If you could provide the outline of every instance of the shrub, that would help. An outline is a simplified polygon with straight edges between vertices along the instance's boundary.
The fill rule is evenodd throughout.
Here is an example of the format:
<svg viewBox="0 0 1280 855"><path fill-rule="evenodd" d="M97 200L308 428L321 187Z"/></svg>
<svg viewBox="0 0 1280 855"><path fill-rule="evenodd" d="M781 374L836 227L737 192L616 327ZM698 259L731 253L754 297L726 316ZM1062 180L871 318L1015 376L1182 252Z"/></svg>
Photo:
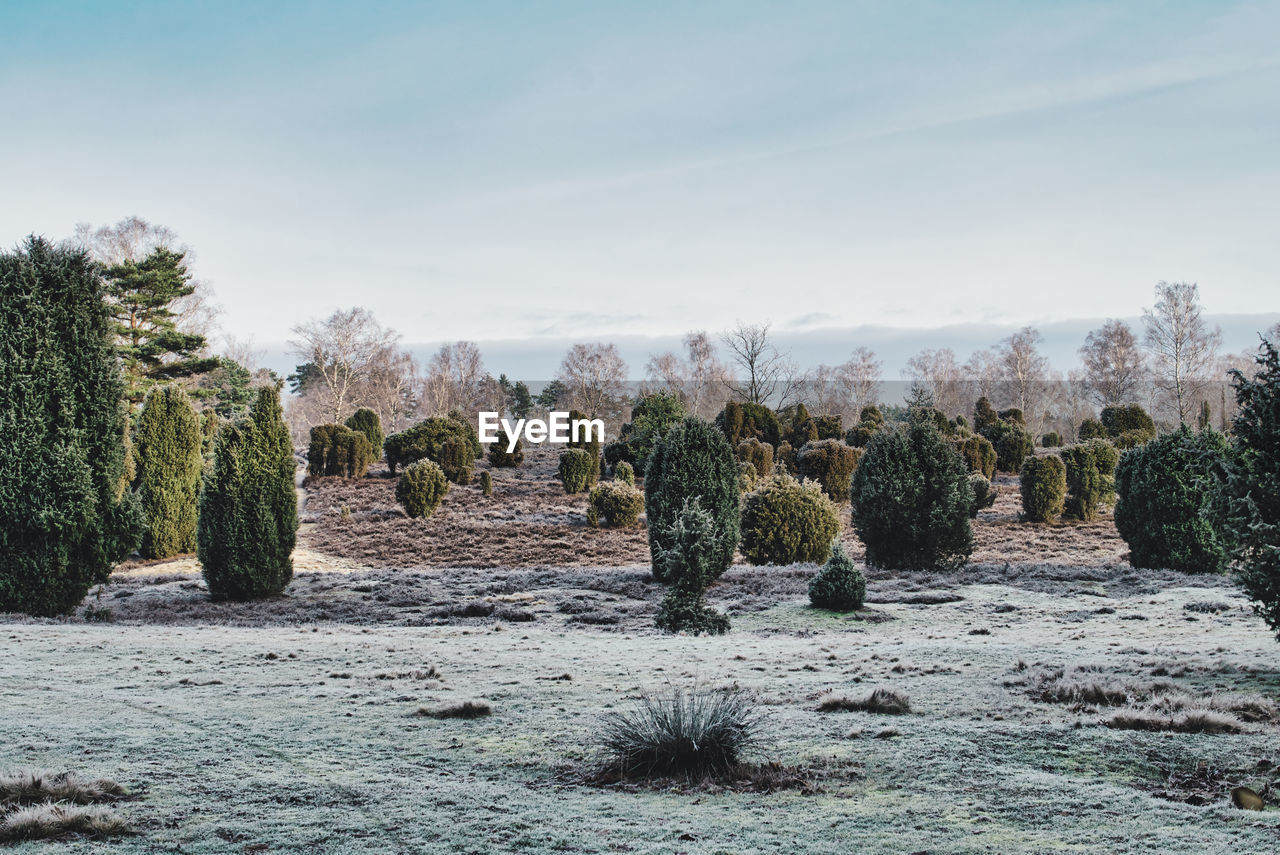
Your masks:
<svg viewBox="0 0 1280 855"><path fill-rule="evenodd" d="M795 475L797 474L796 452L793 446L787 441L783 441L776 448L774 452L774 463L776 468L788 474Z"/></svg>
<svg viewBox="0 0 1280 855"><path fill-rule="evenodd" d="M983 396L975 403L973 429L979 433L983 433L998 422L1000 418L987 397Z"/></svg>
<svg viewBox="0 0 1280 855"><path fill-rule="evenodd" d="M197 498L202 468L200 422L185 392L175 385L155 386L148 395L138 419L135 453L137 475L136 486L146 519L141 548L142 556L153 559L194 552L196 548Z"/></svg>
<svg viewBox="0 0 1280 855"><path fill-rule="evenodd" d="M964 564L972 551L971 511L973 495L965 465L951 443L927 420L914 420L904 427L879 432L872 440L854 473L851 489L853 526L865 545L867 565L895 569L953 569Z"/></svg>
<svg viewBox="0 0 1280 855"><path fill-rule="evenodd" d="M1056 432L1048 432L1041 437L1041 445L1045 448L1055 448L1060 447L1064 444L1061 435Z"/></svg>
<svg viewBox="0 0 1280 855"><path fill-rule="evenodd" d="M1022 409L1014 407L999 411L998 416L1000 420L1025 427L1026 423Z"/></svg>
<svg viewBox="0 0 1280 855"><path fill-rule="evenodd" d="M693 781L732 775L758 743L763 719L756 706L741 689L713 690L694 686L691 690L672 689L661 695L644 694L632 708L608 713L602 723L601 743L608 759L607 772L625 777L680 777Z"/></svg>
<svg viewBox="0 0 1280 855"><path fill-rule="evenodd" d="M476 427L471 418L460 410L452 409L447 413L447 418L459 425L461 429L461 435L465 438L470 455L471 460L481 459L484 454L483 445L480 441Z"/></svg>
<svg viewBox="0 0 1280 855"><path fill-rule="evenodd" d="M1276 488L1277 475L1280 471L1280 357L1273 342L1265 341L1257 360L1259 370L1251 380L1238 371L1232 374L1238 411L1233 423L1232 452L1222 466L1219 513L1224 540L1237 564L1239 581L1270 628L1280 636L1280 492Z"/></svg>
<svg viewBox="0 0 1280 855"><path fill-rule="evenodd" d="M374 460L374 451L365 434L337 424L317 425L311 429L308 453L308 475L312 477L333 476L348 478L363 478Z"/></svg>
<svg viewBox="0 0 1280 855"><path fill-rule="evenodd" d="M510 436L504 427L497 432L497 440L489 445L487 454L490 465L496 468L512 468L520 466L524 459L523 442L518 437L511 451L506 450L510 447Z"/></svg>
<svg viewBox="0 0 1280 855"><path fill-rule="evenodd" d="M632 485L617 481L599 483L591 489L588 501L589 505L587 516L589 524L596 528L602 524L607 527L625 527L635 525L644 509L644 494Z"/></svg>
<svg viewBox="0 0 1280 855"><path fill-rule="evenodd" d="M1099 418L1109 437L1117 437L1129 431L1138 431L1146 434L1148 439L1155 437L1156 430L1154 421L1141 405L1134 403L1129 404L1104 407Z"/></svg>
<svg viewBox="0 0 1280 855"><path fill-rule="evenodd" d="M1107 430L1099 420L1092 418L1086 418L1081 423L1077 433L1078 439L1081 441L1103 438L1107 437Z"/></svg>
<svg viewBox="0 0 1280 855"><path fill-rule="evenodd" d="M632 410L632 421L622 426L620 441L624 441L627 447L626 456L619 458L629 460L642 474L654 446L672 425L680 421L687 413L681 398L672 391L664 390L640 396Z"/></svg>
<svg viewBox="0 0 1280 855"><path fill-rule="evenodd" d="M832 542L839 532L839 520L835 506L816 483L811 481L800 482L782 473L766 480L744 498L741 518L743 555L753 564L785 564L822 561L829 556Z"/></svg>
<svg viewBox="0 0 1280 855"><path fill-rule="evenodd" d="M828 560L811 580L808 589L810 601L815 608L843 612L853 611L862 608L865 599L866 583L864 576L847 554L839 540L832 540Z"/></svg>
<svg viewBox="0 0 1280 855"><path fill-rule="evenodd" d="M1028 457L1023 464L1020 474L1021 497L1023 509L1022 520L1032 522L1050 522L1062 515L1067 490L1066 469L1062 459L1053 454L1040 457Z"/></svg>
<svg viewBox="0 0 1280 855"><path fill-rule="evenodd" d="M1112 476L1118 457L1116 450L1106 441L1096 439L1063 448L1060 453L1065 469L1067 496L1064 508L1064 517L1086 521L1097 519L1099 508L1114 496L1114 481Z"/></svg>
<svg viewBox="0 0 1280 855"><path fill-rule="evenodd" d="M81 601L91 585L107 579L113 565L134 550L141 532L142 514L137 495L128 489L123 386L100 277L83 251L58 248L34 236L20 250L0 254L0 609L49 617L69 611Z"/></svg>
<svg viewBox="0 0 1280 855"><path fill-rule="evenodd" d="M214 599L247 599L279 593L292 580L292 556L298 524L292 447L288 427L284 422L277 390L261 388L248 418L223 426L215 442L214 463L201 491L198 533L198 555L209 590Z"/></svg>
<svg viewBox="0 0 1280 855"><path fill-rule="evenodd" d="M481 472L480 477L480 485L482 494L485 498L492 496L493 490L493 481L491 472L486 470Z"/></svg>
<svg viewBox="0 0 1280 855"><path fill-rule="evenodd" d="M346 420L345 426L350 429L362 433L369 441L375 460L380 456L385 438L380 418L374 410L367 408L360 408Z"/></svg>
<svg viewBox="0 0 1280 855"><path fill-rule="evenodd" d="M215 409L209 408L202 411L200 415L201 421L201 456L207 461L211 461L212 457L214 439L222 421Z"/></svg>
<svg viewBox="0 0 1280 855"><path fill-rule="evenodd" d="M1121 433L1111 438L1111 442L1117 449L1126 450L1142 445L1154 438L1154 433L1143 430L1130 430Z"/></svg>
<svg viewBox="0 0 1280 855"><path fill-rule="evenodd" d="M1034 452L1034 439L1030 433L1014 422L1001 420L989 428L984 435L992 444L997 455L997 467L1000 471L1019 472L1024 460Z"/></svg>
<svg viewBox="0 0 1280 855"><path fill-rule="evenodd" d="M421 460L406 467L396 484L396 499L410 518L422 518L429 517L439 505L449 489L449 482L440 466L431 460Z"/></svg>
<svg viewBox="0 0 1280 855"><path fill-rule="evenodd" d="M438 463L450 481L460 484L470 483L474 457L467 423L446 417L433 416L406 430L389 436L383 441L388 465L393 476L398 468L425 458Z"/></svg>
<svg viewBox="0 0 1280 855"><path fill-rule="evenodd" d="M806 406L802 403L797 406L793 415L790 427L786 437L794 447L800 448L807 443L818 439L818 432L816 424L809 415Z"/></svg>
<svg viewBox="0 0 1280 855"><path fill-rule="evenodd" d="M649 543L652 553L656 555L674 546L666 538L674 520L687 500L699 496L703 510L710 514L714 522L714 535L707 562L715 579L731 564L739 538L739 492L737 462L727 440L715 427L691 415L670 428L664 438L655 448L645 475L645 505L647 510ZM662 564L654 562L655 575L661 582Z"/></svg>
<svg viewBox="0 0 1280 855"><path fill-rule="evenodd" d="M614 468L614 479L622 483L634 486L635 482L635 475L634 470L631 464L625 461L619 461Z"/></svg>
<svg viewBox="0 0 1280 855"><path fill-rule="evenodd" d="M567 494L574 494L584 492L591 488L596 480L595 474L596 470L588 451L581 448L567 448L559 454L558 476Z"/></svg>
<svg viewBox="0 0 1280 855"><path fill-rule="evenodd" d="M1211 430L1195 433L1185 427L1125 452L1120 458L1115 477L1118 500L1115 512L1116 527L1130 548L1130 562L1134 567L1175 569L1186 572L1222 572L1227 562L1226 552L1211 523L1211 473L1227 459L1227 444L1223 435Z"/></svg>
<svg viewBox="0 0 1280 855"><path fill-rule="evenodd" d="M828 439L807 443L796 455L797 466L800 477L816 481L831 500L842 503L848 500L852 476L863 453L863 449L853 448L840 440Z"/></svg>
<svg viewBox="0 0 1280 855"><path fill-rule="evenodd" d="M997 463L997 454L992 443L983 436L971 435L956 440L956 446L970 472L977 473L989 479L994 475Z"/></svg>
<svg viewBox="0 0 1280 855"><path fill-rule="evenodd" d="M630 443L623 438L603 445L602 455L604 464L610 469L615 470L620 463L626 463L634 469L635 462Z"/></svg>
<svg viewBox="0 0 1280 855"><path fill-rule="evenodd" d="M739 482L739 492L746 493L755 489L760 480L755 468L749 463L745 461L738 462Z"/></svg>
<svg viewBox="0 0 1280 855"><path fill-rule="evenodd" d="M738 444L736 451L738 460L752 465L757 476L761 478L767 478L772 474L774 449L769 445L753 437L744 440Z"/></svg>
<svg viewBox="0 0 1280 855"><path fill-rule="evenodd" d="M730 401L715 419L715 424L725 436L733 448L744 439L753 437L776 447L782 439L781 425L775 413L763 405L750 402L740 403Z"/></svg>
<svg viewBox="0 0 1280 855"><path fill-rule="evenodd" d="M717 550L725 540L716 523L715 515L701 506L701 496L692 496L684 501L673 519L665 527L653 553L654 577L670 582L670 587L661 604L656 619L657 628L666 632L687 632L691 634L724 634L729 628L728 618L705 605L705 587L723 571Z"/></svg>
<svg viewBox="0 0 1280 855"><path fill-rule="evenodd" d="M870 427L864 424L859 424L846 431L844 437L846 443L852 447L863 448L868 444L878 428L874 427Z"/></svg>
<svg viewBox="0 0 1280 855"><path fill-rule="evenodd" d="M992 507L998 495L999 491L985 476L978 472L974 472L969 474L969 482L973 497L973 503L970 514L970 518L976 518L980 511Z"/></svg>
<svg viewBox="0 0 1280 855"><path fill-rule="evenodd" d="M821 415L813 418L818 440L843 440L844 433L841 415Z"/></svg>

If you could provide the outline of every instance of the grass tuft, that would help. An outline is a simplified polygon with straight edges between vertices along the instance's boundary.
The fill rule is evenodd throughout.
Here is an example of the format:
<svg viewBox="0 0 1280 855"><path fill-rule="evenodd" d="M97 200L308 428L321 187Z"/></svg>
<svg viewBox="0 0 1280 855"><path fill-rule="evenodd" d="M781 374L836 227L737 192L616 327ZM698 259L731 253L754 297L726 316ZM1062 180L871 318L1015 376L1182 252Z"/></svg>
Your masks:
<svg viewBox="0 0 1280 855"><path fill-rule="evenodd" d="M108 778L86 778L69 771L58 772L42 769L25 768L0 773L0 804L32 804L40 802L55 801L83 804L118 800L128 795L125 788Z"/></svg>
<svg viewBox="0 0 1280 855"><path fill-rule="evenodd" d="M431 708L422 707L417 711L416 715L439 719L474 719L489 716L492 712L492 707L484 700L468 700L463 702L446 704Z"/></svg>
<svg viewBox="0 0 1280 855"><path fill-rule="evenodd" d="M1117 712L1104 722L1109 728L1125 730L1206 734L1234 734L1244 731L1243 723L1232 715L1205 709L1193 709L1169 714L1165 714L1152 710L1125 710Z"/></svg>
<svg viewBox="0 0 1280 855"><path fill-rule="evenodd" d="M19 807L0 819L0 842L57 838L73 834L96 836L122 835L129 831L127 823L108 808L100 805L83 805L47 802Z"/></svg>
<svg viewBox="0 0 1280 855"><path fill-rule="evenodd" d="M878 688L865 698L855 699L844 696L831 696L820 702L817 708L818 712L840 712L855 711L894 715L902 715L911 712L909 696L893 689Z"/></svg>

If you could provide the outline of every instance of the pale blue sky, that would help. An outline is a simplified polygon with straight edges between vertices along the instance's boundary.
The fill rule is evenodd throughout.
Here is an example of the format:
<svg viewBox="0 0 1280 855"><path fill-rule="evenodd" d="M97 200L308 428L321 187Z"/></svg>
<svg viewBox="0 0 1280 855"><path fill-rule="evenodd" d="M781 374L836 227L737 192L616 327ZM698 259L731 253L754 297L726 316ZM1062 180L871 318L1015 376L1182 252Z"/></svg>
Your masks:
<svg viewBox="0 0 1280 855"><path fill-rule="evenodd" d="M784 329L877 325L1014 324L1139 314L1158 279L1198 281L1210 312L1278 312L1280 307L1280 3L1211 2L557 3L7 3L0 6L1 164L0 242L12 246L29 232L66 237L80 220L100 225L133 214L170 226L199 253L197 272L213 284L229 331L277 343L295 322L361 303L413 341L666 335L765 319Z"/></svg>

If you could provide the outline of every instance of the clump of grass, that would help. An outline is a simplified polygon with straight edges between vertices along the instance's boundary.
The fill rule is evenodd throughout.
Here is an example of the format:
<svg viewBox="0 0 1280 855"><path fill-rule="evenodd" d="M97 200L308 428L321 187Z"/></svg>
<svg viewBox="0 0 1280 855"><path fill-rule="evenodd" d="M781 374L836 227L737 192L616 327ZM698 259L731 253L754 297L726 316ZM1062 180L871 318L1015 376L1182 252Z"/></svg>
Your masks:
<svg viewBox="0 0 1280 855"><path fill-rule="evenodd" d="M1024 685L1032 697L1042 702L1064 704L1074 706L1124 706L1174 692L1176 688L1173 684L1165 682L1148 682L1121 676L1101 674L1096 667L1085 665L1075 665L1067 667L1039 668L1027 672L1025 677L1008 685Z"/></svg>
<svg viewBox="0 0 1280 855"><path fill-rule="evenodd" d="M474 719L489 716L493 712L490 704L482 700L467 700L462 702L445 704L435 707L420 707L416 714L422 716L438 719Z"/></svg>
<svg viewBox="0 0 1280 855"><path fill-rule="evenodd" d="M599 738L607 759L602 775L615 775L627 778L679 777L690 781L729 778L741 769L747 756L759 746L763 727L763 715L755 701L740 688L719 690L696 686L690 689L674 689L661 693L644 695L630 708L610 713L603 719Z"/></svg>
<svg viewBox="0 0 1280 855"><path fill-rule="evenodd" d="M1134 709L1117 712L1104 722L1109 727L1115 729L1160 732L1211 734L1231 734L1243 732L1244 726L1235 716L1206 709L1192 709L1168 714L1155 710Z"/></svg>
<svg viewBox="0 0 1280 855"><path fill-rule="evenodd" d="M127 795L125 788L109 778L85 778L73 772L26 768L10 771L0 772L0 805L11 804L23 805L49 801L67 802L82 804L119 800Z"/></svg>
<svg viewBox="0 0 1280 855"><path fill-rule="evenodd" d="M895 690L884 688L877 688L864 698L856 699L845 696L829 696L819 703L817 712L838 712L855 711L894 715L902 715L911 712L909 696Z"/></svg>
<svg viewBox="0 0 1280 855"><path fill-rule="evenodd" d="M46 802L17 808L0 819L0 842L7 842L55 838L73 834L96 836L107 836L124 834L129 831L126 821L104 806Z"/></svg>

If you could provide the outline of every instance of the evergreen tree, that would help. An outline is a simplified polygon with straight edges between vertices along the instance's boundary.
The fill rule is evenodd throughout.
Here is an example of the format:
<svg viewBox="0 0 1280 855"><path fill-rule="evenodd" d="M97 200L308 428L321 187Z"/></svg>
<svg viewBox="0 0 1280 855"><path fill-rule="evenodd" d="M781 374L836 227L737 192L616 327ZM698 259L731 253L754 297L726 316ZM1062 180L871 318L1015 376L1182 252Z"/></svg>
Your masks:
<svg viewBox="0 0 1280 855"><path fill-rule="evenodd" d="M202 466L201 450L202 436L201 423L186 394L175 385L154 387L148 395L138 419L136 443L137 490L147 521L141 548L144 557L155 559L196 551L197 498Z"/></svg>
<svg viewBox="0 0 1280 855"><path fill-rule="evenodd" d="M135 547L141 522L137 499L127 488L123 386L113 345L103 285L95 266L83 251L56 247L34 236L17 252L0 254L0 612L18 611L52 616L73 609L93 583L104 581L113 566Z"/></svg>
<svg viewBox="0 0 1280 855"><path fill-rule="evenodd" d="M517 381L508 397L508 404L512 415L518 419L527 418L534 406L534 400L526 383Z"/></svg>
<svg viewBox="0 0 1280 855"><path fill-rule="evenodd" d="M218 367L218 360L197 356L207 345L204 335L183 332L178 329L172 307L174 302L195 292L182 254L160 246L139 262L127 260L105 269L107 292L118 350L126 378L126 399L135 404L141 401L150 387L159 382L206 372Z"/></svg>
<svg viewBox="0 0 1280 855"><path fill-rule="evenodd" d="M216 599L248 599L280 593L292 578L292 555L298 525L293 453L288 428L284 422L277 390L262 387L248 418L222 427L215 442L214 464L201 492L198 531L198 554L211 595Z"/></svg>

